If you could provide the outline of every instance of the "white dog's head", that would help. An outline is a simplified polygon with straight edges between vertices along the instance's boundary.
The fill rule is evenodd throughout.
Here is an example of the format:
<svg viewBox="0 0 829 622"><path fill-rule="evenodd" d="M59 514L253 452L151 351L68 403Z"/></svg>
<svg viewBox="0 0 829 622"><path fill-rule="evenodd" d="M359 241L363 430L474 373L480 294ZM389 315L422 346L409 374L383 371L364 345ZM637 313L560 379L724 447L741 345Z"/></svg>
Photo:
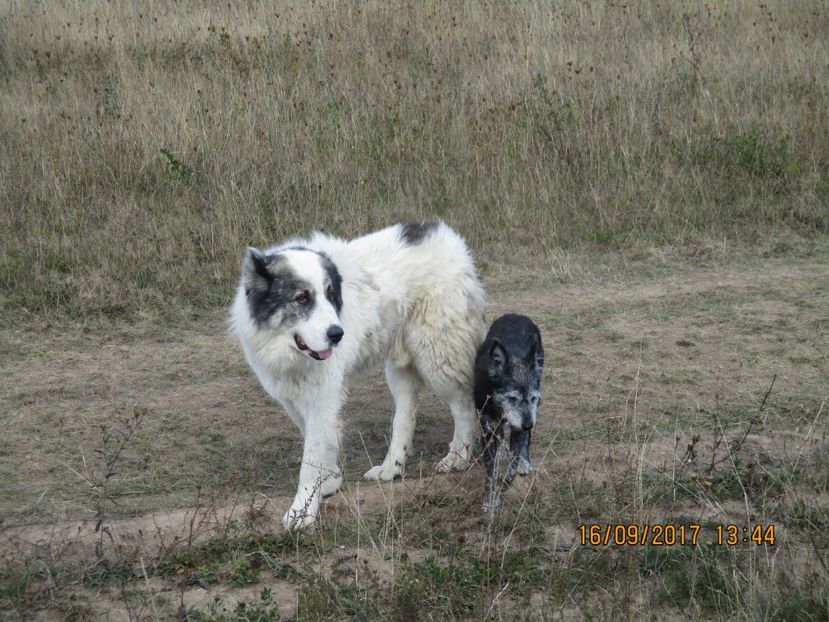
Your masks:
<svg viewBox="0 0 829 622"><path fill-rule="evenodd" d="M296 245L264 252L249 247L243 263L241 283L244 290L251 319L258 329L276 331L289 337L297 350L321 361L330 357L344 335L339 316L342 306L342 279L336 267L326 254Z"/></svg>

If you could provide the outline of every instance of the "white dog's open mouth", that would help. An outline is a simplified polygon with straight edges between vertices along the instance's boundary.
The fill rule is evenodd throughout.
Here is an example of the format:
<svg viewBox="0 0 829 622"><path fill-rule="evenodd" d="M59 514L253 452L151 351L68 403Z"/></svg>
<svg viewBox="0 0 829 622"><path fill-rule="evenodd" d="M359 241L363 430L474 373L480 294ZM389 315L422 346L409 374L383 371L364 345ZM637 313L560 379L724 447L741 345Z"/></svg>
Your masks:
<svg viewBox="0 0 829 622"><path fill-rule="evenodd" d="M310 349L302 338L297 334L295 334L294 339L299 350L307 352L313 358L317 360L324 360L330 357L333 351L332 347L322 351L315 351Z"/></svg>

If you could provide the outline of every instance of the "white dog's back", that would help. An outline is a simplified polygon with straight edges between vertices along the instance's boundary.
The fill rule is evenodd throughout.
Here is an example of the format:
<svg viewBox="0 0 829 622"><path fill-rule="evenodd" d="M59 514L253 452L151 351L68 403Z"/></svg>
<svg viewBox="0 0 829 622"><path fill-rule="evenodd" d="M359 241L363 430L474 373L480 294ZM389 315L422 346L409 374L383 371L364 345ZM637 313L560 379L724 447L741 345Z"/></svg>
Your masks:
<svg viewBox="0 0 829 622"><path fill-rule="evenodd" d="M316 233L308 246L328 254L340 270L344 281L343 326L358 333L356 355L348 367L358 374L389 356L397 360L412 355L418 368L434 365L433 356L418 357L420 350L435 340L446 340L442 347L454 357L473 360L477 346L483 338L484 293L473 262L463 241L453 230L442 223L426 223L423 235L413 243L407 241L403 232L406 225L396 225L347 242ZM459 366L450 362L444 366L447 375L460 375L456 381L471 387L471 369L455 369Z"/></svg>

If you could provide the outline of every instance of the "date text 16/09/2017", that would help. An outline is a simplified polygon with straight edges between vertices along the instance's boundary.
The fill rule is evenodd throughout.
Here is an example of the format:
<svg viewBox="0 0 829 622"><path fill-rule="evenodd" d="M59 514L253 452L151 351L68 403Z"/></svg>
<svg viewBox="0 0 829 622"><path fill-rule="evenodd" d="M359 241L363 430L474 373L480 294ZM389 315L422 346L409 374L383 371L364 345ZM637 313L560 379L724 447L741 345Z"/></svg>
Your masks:
<svg viewBox="0 0 829 622"><path fill-rule="evenodd" d="M656 524L609 524L605 525L593 524L584 524L577 526L578 538L581 545L620 545L641 546L649 544L654 546L693 545L704 542L731 546L740 544L775 545L775 524L763 525L759 524L744 526L733 524L719 524L705 529L699 524ZM713 532L709 538L704 535Z"/></svg>

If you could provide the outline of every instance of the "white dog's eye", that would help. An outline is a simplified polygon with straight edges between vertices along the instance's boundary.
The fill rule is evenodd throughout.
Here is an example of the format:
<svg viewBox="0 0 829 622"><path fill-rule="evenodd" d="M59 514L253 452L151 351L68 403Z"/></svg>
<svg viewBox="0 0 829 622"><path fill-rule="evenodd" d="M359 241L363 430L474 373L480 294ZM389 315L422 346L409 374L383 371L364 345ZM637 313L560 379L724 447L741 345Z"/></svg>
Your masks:
<svg viewBox="0 0 829 622"><path fill-rule="evenodd" d="M299 303L300 304L304 304L308 301L309 297L307 293L308 292L302 292L295 298L295 302Z"/></svg>

